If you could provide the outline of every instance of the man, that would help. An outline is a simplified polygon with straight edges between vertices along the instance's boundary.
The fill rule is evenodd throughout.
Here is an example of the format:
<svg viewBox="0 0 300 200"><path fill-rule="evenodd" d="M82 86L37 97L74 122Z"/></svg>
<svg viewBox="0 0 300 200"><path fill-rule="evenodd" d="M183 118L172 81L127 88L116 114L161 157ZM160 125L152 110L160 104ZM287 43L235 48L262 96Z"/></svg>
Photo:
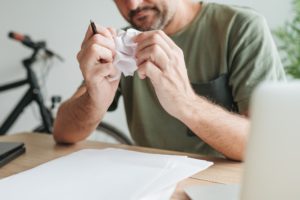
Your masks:
<svg viewBox="0 0 300 200"><path fill-rule="evenodd" d="M84 79L84 85L80 87L73 97L61 105L56 120L54 130L54 137L57 142L72 143L85 139L97 126L113 101L118 87L123 95L129 129L134 140L139 145L205 154L225 157L236 160L242 160L245 149L249 124L248 113L249 100L251 93L256 85L263 80L275 80L284 79L284 75L277 51L264 18L250 9L234 7L210 3L196 3L190 0L114 0L121 14L133 27L144 32L133 38L138 45L136 56L138 67L137 72L133 78L122 77L121 80L109 81L107 76L114 76L116 70L112 63L115 55L115 46L113 38L115 34L114 29L97 26L99 34L93 35L92 30L88 29L80 51L77 56Z"/></svg>

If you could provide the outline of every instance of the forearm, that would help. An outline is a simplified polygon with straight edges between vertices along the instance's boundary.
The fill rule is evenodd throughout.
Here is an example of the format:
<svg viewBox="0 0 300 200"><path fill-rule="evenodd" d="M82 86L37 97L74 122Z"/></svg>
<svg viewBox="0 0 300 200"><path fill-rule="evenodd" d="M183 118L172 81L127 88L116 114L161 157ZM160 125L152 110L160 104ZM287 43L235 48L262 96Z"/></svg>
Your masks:
<svg viewBox="0 0 300 200"><path fill-rule="evenodd" d="M100 122L105 112L105 111L98 108L95 105L89 97L87 91L86 93L77 98L72 98L61 105L58 112L54 125L54 129L53 134L56 141L60 143L75 143L88 137L91 132L95 129Z"/></svg>
<svg viewBox="0 0 300 200"><path fill-rule="evenodd" d="M236 114L231 113L225 110L219 106L215 105L204 98L197 96L193 101L186 102L182 108L182 114L179 118L182 122L186 124L193 132L205 142L221 153L227 157L231 159L238 160L243 160L246 143L247 139L249 124L249 120L246 118Z"/></svg>
<svg viewBox="0 0 300 200"><path fill-rule="evenodd" d="M136 57L138 61L138 74L141 79L148 77L151 81L158 99L164 110L184 123L199 137L208 144L231 159L242 160L246 142L249 123L247 119L225 111L221 107L214 105L207 100L196 95L191 87L185 63L183 51L162 31L150 31L139 34L135 39L138 45L137 49Z"/></svg>
<svg viewBox="0 0 300 200"><path fill-rule="evenodd" d="M84 139L97 127L107 110L109 106L112 102L121 79L111 81L106 77L116 77L118 71L113 64L115 49L114 38L116 34L114 30L96 26L96 35L89 25L89 27L87 31L80 50L77 55L78 62L84 79L84 83L76 92L71 99L60 106L54 125L54 129L53 134L56 141L64 143L74 143Z"/></svg>

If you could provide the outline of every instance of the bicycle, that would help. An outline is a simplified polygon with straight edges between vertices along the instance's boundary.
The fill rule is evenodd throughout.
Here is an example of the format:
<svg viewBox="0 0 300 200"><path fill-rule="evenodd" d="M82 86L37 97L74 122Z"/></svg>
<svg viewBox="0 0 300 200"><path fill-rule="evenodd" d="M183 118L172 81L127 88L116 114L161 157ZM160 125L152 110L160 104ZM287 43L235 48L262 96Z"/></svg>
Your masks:
<svg viewBox="0 0 300 200"><path fill-rule="evenodd" d="M9 38L10 38L20 42L25 46L33 50L32 54L26 58L22 62L24 67L27 73L27 77L25 79L17 81L0 86L0 92L2 92L16 88L25 85L29 85L29 88L15 107L12 111L4 121L0 128L0 135L5 135L26 107L33 102L36 102L39 108L40 113L42 121L42 125L34 130L34 132L48 133L49 135L52 131L53 117L52 118L51 110L45 106L44 100L41 91L37 76L33 69L32 70L32 65L38 60L37 57L40 52L43 50L46 56L45 59L49 59L53 57L57 57L61 61L63 61L63 58L46 47L46 41L41 41L35 42L28 36L13 32L8 33ZM51 109L53 109L56 103L60 102L61 97L57 96L53 96Z"/></svg>
<svg viewBox="0 0 300 200"><path fill-rule="evenodd" d="M42 124L38 127L33 130L33 132L51 134L52 132L54 119L52 111L55 107L61 100L61 96L54 96L50 99L52 104L50 108L46 108L36 73L32 68L32 65L38 60L37 56L41 50L44 52L46 56L44 59L49 59L55 57L61 61L63 61L63 58L46 47L46 41L41 41L35 42L28 36L13 32L8 33L9 38L10 38L20 42L25 46L33 50L33 53L22 61L27 73L27 77L24 79L0 86L0 92L2 92L16 88L27 84L30 86L24 95L15 107L4 121L0 128L0 135L5 135L26 107L32 102L36 102L39 108L40 114L42 120ZM106 122L101 122L96 129L98 136L103 138L105 136L109 141L113 141L124 144L132 145L133 143L123 132Z"/></svg>

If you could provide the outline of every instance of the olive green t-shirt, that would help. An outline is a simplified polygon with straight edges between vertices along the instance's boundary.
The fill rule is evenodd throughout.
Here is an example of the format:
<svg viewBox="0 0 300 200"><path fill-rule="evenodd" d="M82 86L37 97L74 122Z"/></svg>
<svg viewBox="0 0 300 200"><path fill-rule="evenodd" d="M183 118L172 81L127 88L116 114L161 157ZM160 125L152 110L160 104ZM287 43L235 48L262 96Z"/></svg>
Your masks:
<svg viewBox="0 0 300 200"><path fill-rule="evenodd" d="M170 37L183 50L189 79L196 92L201 91L201 86L206 84L210 85L214 85L215 80L224 75L227 77L218 85L227 85L229 89L229 93L233 101L237 108L237 112L243 113L248 110L249 100L252 92L259 82L266 80L279 80L285 78L281 62L275 45L265 19L261 15L250 9L239 7L229 6L213 3L203 3L202 9L192 22L183 29ZM121 90L124 100L128 126L134 141L139 145L158 148L220 156L222 156L198 137L189 135L189 129L181 122L168 114L161 106L156 96L150 80L140 80L136 74L132 77L122 77L121 82Z"/></svg>

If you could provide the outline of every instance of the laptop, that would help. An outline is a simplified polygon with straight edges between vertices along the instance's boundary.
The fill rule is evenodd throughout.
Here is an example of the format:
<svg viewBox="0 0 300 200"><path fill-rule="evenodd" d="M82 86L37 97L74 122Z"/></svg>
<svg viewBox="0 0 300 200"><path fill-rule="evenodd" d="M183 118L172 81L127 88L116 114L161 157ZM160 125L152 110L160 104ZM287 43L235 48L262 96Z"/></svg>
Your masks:
<svg viewBox="0 0 300 200"><path fill-rule="evenodd" d="M0 168L6 164L10 161L14 159L25 152L25 147L24 143L16 142L0 142Z"/></svg>
<svg viewBox="0 0 300 200"><path fill-rule="evenodd" d="M244 200L280 200L284 199L293 200L300 200L300 82L290 82L288 83L265 83L259 86L255 91L251 100L251 106L250 110L251 118L251 125L246 155L245 168L241 185L241 189L235 185L193 186L185 189L186 193L193 200L203 199L208 200L215 200L219 199L226 200L235 200L239 199ZM211 195L212 191L219 195Z"/></svg>

